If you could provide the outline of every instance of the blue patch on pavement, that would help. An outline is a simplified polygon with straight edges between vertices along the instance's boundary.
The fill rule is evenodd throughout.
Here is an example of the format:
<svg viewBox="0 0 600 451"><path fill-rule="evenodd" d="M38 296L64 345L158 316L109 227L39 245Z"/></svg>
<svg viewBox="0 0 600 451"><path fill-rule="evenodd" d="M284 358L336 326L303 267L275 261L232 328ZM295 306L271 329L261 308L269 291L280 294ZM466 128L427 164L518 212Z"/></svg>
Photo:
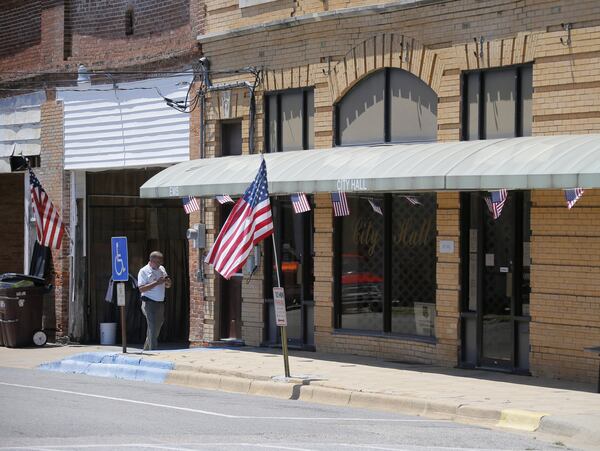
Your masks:
<svg viewBox="0 0 600 451"><path fill-rule="evenodd" d="M125 355L114 353L91 352L79 354L58 361L42 364L37 367L42 370L53 371L66 373L81 374L103 377L123 379L159 383L163 383L166 379L170 371L174 369L174 363L165 361L146 360L141 357L132 357Z"/></svg>

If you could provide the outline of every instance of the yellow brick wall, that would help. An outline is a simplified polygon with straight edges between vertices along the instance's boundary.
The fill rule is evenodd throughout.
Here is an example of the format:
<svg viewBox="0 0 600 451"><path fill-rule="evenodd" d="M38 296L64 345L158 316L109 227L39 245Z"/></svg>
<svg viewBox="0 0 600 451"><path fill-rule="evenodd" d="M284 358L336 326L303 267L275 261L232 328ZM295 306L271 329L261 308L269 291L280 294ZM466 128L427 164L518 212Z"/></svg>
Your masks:
<svg viewBox="0 0 600 451"><path fill-rule="evenodd" d="M462 0L414 7L401 11L308 23L225 38L199 38L213 70L237 69L251 64L263 68L263 78L257 93L256 152L263 149L263 92L311 85L315 90L315 147L326 148L333 146L333 106L361 77L380 67L395 67L407 69L433 88L438 96L438 141L460 140L461 120L461 73L468 70L533 62L533 135L572 133L600 133L600 28L600 1L523 1L509 2ZM572 211L567 211L559 191L533 192L532 226L531 373L588 381L595 381L596 358L582 352L583 345L600 344L600 256L600 232L595 230L600 218L600 199L588 192ZM438 193L438 238L455 240L455 255L437 255L437 344L406 340L333 334L332 214L328 195L315 195L315 340L319 349L456 365L460 349L459 318L459 209L457 193ZM207 33L220 32L237 27L316 12L379 2L319 1L278 1L241 12L234 0L209 2ZM254 345L263 334L263 303L259 282L244 290L244 337ZM216 129L220 116L218 95L210 97L207 152L213 156L219 147ZM244 119L244 137L248 137L248 96L238 90L233 114ZM573 22L572 46L562 45L559 39L567 36L559 24ZM224 76L214 73L213 82L253 79L241 74ZM479 36L484 36L484 58L477 57ZM206 299L215 299L209 284ZM244 152L248 152L248 139L244 140Z"/></svg>
<svg viewBox="0 0 600 451"><path fill-rule="evenodd" d="M530 341L531 345L530 362L534 374L583 381L592 381L597 377L598 363L583 348L589 346L597 346L600 342L600 227L600 190L587 190L572 210L568 210L565 205L564 196L560 190L534 191L532 198L531 222L532 236L532 248L531 285L532 283Z"/></svg>

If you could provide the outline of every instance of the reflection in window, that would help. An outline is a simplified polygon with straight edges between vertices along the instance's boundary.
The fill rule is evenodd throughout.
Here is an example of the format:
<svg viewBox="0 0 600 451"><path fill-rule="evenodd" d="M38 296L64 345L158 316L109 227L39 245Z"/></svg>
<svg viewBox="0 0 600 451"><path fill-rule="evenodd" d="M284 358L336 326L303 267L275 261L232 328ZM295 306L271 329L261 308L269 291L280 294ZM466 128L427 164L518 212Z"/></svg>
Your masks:
<svg viewBox="0 0 600 451"><path fill-rule="evenodd" d="M437 94L420 79L407 71L396 69L384 69L369 76L352 88L337 105L337 145L346 145L370 144L388 142L412 142L435 141L437 137Z"/></svg>
<svg viewBox="0 0 600 451"><path fill-rule="evenodd" d="M384 103L385 93L385 71L380 71L362 81L345 96L338 106L340 145L380 143L385 141L384 118L385 107Z"/></svg>
<svg viewBox="0 0 600 451"><path fill-rule="evenodd" d="M431 337L435 335L434 329L436 288L436 197L434 193L422 193L417 196L422 205L416 206L408 202L404 195L387 195L378 197L385 209L383 217L374 212L366 197L348 195L351 216L336 219L335 229L337 237L336 256L337 265L338 326L344 329L351 329Z"/></svg>
<svg viewBox="0 0 600 451"><path fill-rule="evenodd" d="M340 301L341 327L348 329L356 329L374 331L383 331L383 304L384 238L383 234L384 228L383 218L374 212L367 200L354 196L348 196L348 205L352 214L339 220L339 233L341 233L340 266Z"/></svg>
<svg viewBox="0 0 600 451"><path fill-rule="evenodd" d="M437 97L434 91L417 77L408 72L400 70L391 70L390 75L391 103L391 142L414 142L435 141L437 137Z"/></svg>
<svg viewBox="0 0 600 451"><path fill-rule="evenodd" d="M532 66L528 65L506 69L472 72L465 75L464 91L463 95L464 111L463 139L467 140L505 138L531 135L532 119L532 110L531 106L532 94Z"/></svg>
<svg viewBox="0 0 600 451"><path fill-rule="evenodd" d="M266 147L269 152L304 150L314 147L314 94L312 90L291 90L280 93L267 95L265 101L266 125Z"/></svg>
<svg viewBox="0 0 600 451"><path fill-rule="evenodd" d="M436 294L436 200L435 194L423 194L418 196L422 206L413 206L402 196L392 196L391 259L391 307L392 313L391 332L424 336L434 336L434 326Z"/></svg>

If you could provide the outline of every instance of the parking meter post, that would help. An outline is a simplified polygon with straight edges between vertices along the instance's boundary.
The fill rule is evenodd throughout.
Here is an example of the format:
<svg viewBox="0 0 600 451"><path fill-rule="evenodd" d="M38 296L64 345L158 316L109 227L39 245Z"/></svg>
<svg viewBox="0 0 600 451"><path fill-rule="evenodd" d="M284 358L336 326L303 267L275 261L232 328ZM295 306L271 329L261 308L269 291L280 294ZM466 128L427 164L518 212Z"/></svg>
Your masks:
<svg viewBox="0 0 600 451"><path fill-rule="evenodd" d="M120 305L120 318L121 322L122 342L122 351L124 354L127 353L127 349L126 328L126 318L125 305ZM125 285L121 283L120 283L119 285Z"/></svg>
<svg viewBox="0 0 600 451"><path fill-rule="evenodd" d="M126 307L122 306L120 308L122 336L122 351L123 353L127 353L127 348L126 331L125 308Z"/></svg>

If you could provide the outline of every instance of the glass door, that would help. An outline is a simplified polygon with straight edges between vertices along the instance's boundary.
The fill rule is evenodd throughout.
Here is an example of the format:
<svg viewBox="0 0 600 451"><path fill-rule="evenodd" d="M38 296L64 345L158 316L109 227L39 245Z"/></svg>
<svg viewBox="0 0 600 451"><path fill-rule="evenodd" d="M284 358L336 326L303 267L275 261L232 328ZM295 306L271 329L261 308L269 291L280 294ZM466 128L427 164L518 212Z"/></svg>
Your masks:
<svg viewBox="0 0 600 451"><path fill-rule="evenodd" d="M482 296L480 304L481 316L480 314L482 340L480 354L480 365L485 366L511 368L513 357L513 340L514 334L512 318L514 314L514 281L516 254L515 237L515 225L516 195L510 195L499 218L495 220L486 208L482 208L482 230L483 240Z"/></svg>
<svg viewBox="0 0 600 451"><path fill-rule="evenodd" d="M287 325L288 345L296 347L309 348L314 344L313 333L313 313L314 305L313 294L312 211L295 214L289 198L272 199L275 237L277 248L279 268L275 264L271 250L272 246L269 241L266 246L267 263L272 269L270 276L266 278L265 293L267 298L272 298L272 287L277 285L277 268L285 295L288 327ZM269 312L267 316L270 343L280 342L279 329L273 328L272 300L268 300Z"/></svg>
<svg viewBox="0 0 600 451"><path fill-rule="evenodd" d="M484 199L489 193L464 193L461 203L462 215L461 245L463 272L462 281L463 307L461 315L462 331L462 365L524 372L528 372L529 342L529 267L530 263L529 248L530 227L529 220L529 192L510 192L500 217L494 220Z"/></svg>

